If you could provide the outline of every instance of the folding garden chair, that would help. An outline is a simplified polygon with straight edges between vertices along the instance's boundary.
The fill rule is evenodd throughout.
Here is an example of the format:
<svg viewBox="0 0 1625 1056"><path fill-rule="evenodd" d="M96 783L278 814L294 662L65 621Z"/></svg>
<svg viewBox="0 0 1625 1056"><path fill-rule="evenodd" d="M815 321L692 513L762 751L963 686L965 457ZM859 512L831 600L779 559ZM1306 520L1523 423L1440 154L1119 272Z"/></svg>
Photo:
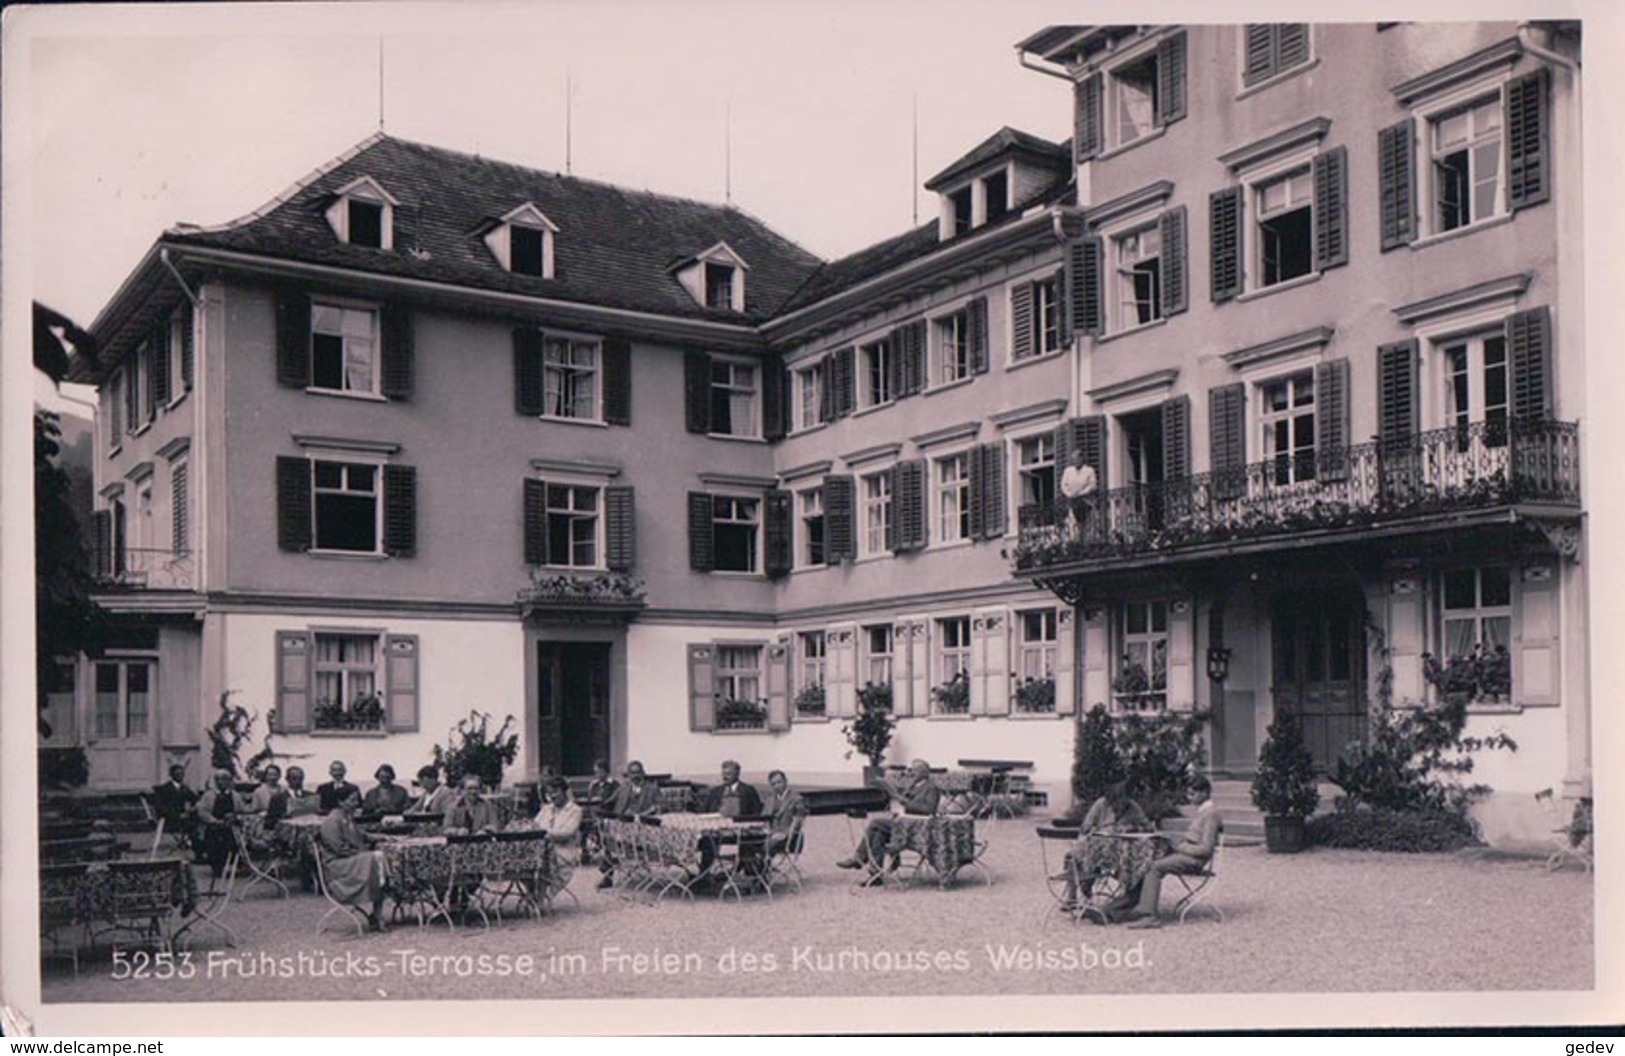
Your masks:
<svg viewBox="0 0 1625 1056"><path fill-rule="evenodd" d="M323 931L327 920L335 914L345 915L356 928L358 936L365 934L367 916L367 912L356 905L339 901L329 890L326 873L327 853L318 845L314 853L317 885L322 896L330 906L318 921L316 931L318 935Z"/></svg>
<svg viewBox="0 0 1625 1056"><path fill-rule="evenodd" d="M1204 906L1215 913L1220 924L1225 920L1223 910L1216 904L1208 901L1218 876L1217 867L1224 844L1224 838L1222 832L1203 872L1196 873L1167 873L1167 877L1177 880L1183 889L1183 894L1174 907L1179 923L1183 924L1188 914L1194 909Z"/></svg>

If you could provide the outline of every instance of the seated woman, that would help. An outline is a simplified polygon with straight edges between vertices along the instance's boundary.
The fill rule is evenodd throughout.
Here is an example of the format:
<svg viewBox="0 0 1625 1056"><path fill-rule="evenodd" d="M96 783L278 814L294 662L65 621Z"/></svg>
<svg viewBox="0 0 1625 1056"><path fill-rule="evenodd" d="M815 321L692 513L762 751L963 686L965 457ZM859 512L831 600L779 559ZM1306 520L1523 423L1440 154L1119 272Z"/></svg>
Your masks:
<svg viewBox="0 0 1625 1056"><path fill-rule="evenodd" d="M395 784L396 775L392 766L386 763L379 766L374 775L378 784L366 793L363 802L363 813L371 816L399 815L405 812L411 800L410 793L403 787Z"/></svg>
<svg viewBox="0 0 1625 1056"><path fill-rule="evenodd" d="M554 777L545 787L546 801L534 818L534 826L549 833L552 843L560 858L573 863L577 856L577 848L582 819L582 809L573 801L567 781L561 777Z"/></svg>
<svg viewBox="0 0 1625 1056"><path fill-rule="evenodd" d="M348 905L368 907L368 928L374 931L382 930L381 908L384 896L385 869L383 855L372 848L372 839L358 828L353 817L362 808L362 797L358 790L352 789L339 800L335 809L325 816L318 831L318 843L323 856L322 867L328 893L335 901Z"/></svg>
<svg viewBox="0 0 1625 1056"><path fill-rule="evenodd" d="M1126 782L1119 781L1109 786L1105 794L1096 799L1084 817L1078 841L1066 856L1066 893L1063 906L1069 909L1075 908L1080 897L1086 901L1101 873L1091 870L1085 847L1090 835L1151 832L1153 826L1140 806L1128 796Z"/></svg>

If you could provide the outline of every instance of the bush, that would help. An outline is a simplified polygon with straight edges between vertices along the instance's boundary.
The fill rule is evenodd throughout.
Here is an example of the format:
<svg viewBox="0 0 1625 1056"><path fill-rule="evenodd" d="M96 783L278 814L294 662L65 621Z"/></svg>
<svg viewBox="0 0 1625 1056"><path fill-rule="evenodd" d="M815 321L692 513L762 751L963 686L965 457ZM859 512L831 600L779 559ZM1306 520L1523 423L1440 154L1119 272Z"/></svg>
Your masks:
<svg viewBox="0 0 1625 1056"><path fill-rule="evenodd" d="M1319 792L1315 776L1313 758L1303 741L1300 722L1296 715L1280 711L1272 721L1260 752L1258 767L1252 785L1251 794L1254 805L1267 816L1305 818L1314 812L1319 803Z"/></svg>
<svg viewBox="0 0 1625 1056"><path fill-rule="evenodd" d="M1170 816L1188 800L1189 781L1198 768L1205 748L1200 732L1208 717L1206 712L1164 712L1113 716L1099 703L1089 710L1076 728L1072 780L1073 805L1065 818L1081 817L1090 805L1118 781L1126 782L1128 795L1137 801L1153 821Z"/></svg>
<svg viewBox="0 0 1625 1056"><path fill-rule="evenodd" d="M845 755L849 759L854 752L863 756L871 767L877 769L882 765L885 753L890 745L896 720L892 713L892 688L889 683L879 684L868 682L857 692L858 712L854 719L840 729L851 748Z"/></svg>
<svg viewBox="0 0 1625 1056"><path fill-rule="evenodd" d="M517 722L513 715L509 715L494 736L489 733L490 714L472 711L468 717L460 720L448 732L447 746L434 745L432 760L435 767L443 771L449 784L459 784L466 774L476 774L487 787L499 787L505 767L516 761L519 745L518 733L511 731Z"/></svg>
<svg viewBox="0 0 1625 1056"><path fill-rule="evenodd" d="M89 763L84 747L59 748L55 747L39 747L38 752L38 783L40 789L46 791L83 787L89 780Z"/></svg>
<svg viewBox="0 0 1625 1056"><path fill-rule="evenodd" d="M1393 810L1379 807L1359 806L1340 800L1335 812L1309 818L1306 823L1306 839L1311 846L1410 853L1449 852L1480 843L1472 822L1465 815L1451 810L1431 809Z"/></svg>
<svg viewBox="0 0 1625 1056"><path fill-rule="evenodd" d="M1071 786L1073 804L1067 816L1080 819L1089 806L1112 785L1124 779L1123 761L1117 749L1112 719L1104 705L1098 704L1091 708L1076 726Z"/></svg>

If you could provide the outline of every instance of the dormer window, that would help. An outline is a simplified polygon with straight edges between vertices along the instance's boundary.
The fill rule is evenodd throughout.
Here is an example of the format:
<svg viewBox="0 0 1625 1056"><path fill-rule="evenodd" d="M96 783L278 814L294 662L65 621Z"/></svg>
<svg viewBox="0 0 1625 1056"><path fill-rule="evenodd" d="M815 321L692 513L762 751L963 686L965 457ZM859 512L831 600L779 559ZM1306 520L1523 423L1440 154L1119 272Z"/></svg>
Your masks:
<svg viewBox="0 0 1625 1056"><path fill-rule="evenodd" d="M704 266L705 278L705 303L708 308L731 309L733 305L733 288L735 280L736 269L729 265L715 262L706 262Z"/></svg>
<svg viewBox="0 0 1625 1056"><path fill-rule="evenodd" d="M505 270L516 274L547 278L554 278L554 236L558 229L534 204L527 202L496 219L485 235L485 242L493 256Z"/></svg>
<svg viewBox="0 0 1625 1056"><path fill-rule="evenodd" d="M1008 166L1001 166L951 191L942 194L942 211L939 228L942 239L947 240L1001 219L1010 214L1010 172Z"/></svg>
<svg viewBox="0 0 1625 1056"><path fill-rule="evenodd" d="M745 307L745 276L748 266L724 241L693 257L681 259L670 268L694 300L707 308L726 311L743 312Z"/></svg>
<svg viewBox="0 0 1625 1056"><path fill-rule="evenodd" d="M393 248L393 209L399 203L375 181L363 176L339 189L326 212L326 219L340 241L363 248L388 250Z"/></svg>
<svg viewBox="0 0 1625 1056"><path fill-rule="evenodd" d="M952 211L952 229L949 237L967 232L974 226L974 187L968 186L948 196Z"/></svg>
<svg viewBox="0 0 1625 1056"><path fill-rule="evenodd" d="M985 204L986 222L991 223L1000 219L1009 212L1009 183L1008 174L1002 170L991 174L982 181L982 186Z"/></svg>

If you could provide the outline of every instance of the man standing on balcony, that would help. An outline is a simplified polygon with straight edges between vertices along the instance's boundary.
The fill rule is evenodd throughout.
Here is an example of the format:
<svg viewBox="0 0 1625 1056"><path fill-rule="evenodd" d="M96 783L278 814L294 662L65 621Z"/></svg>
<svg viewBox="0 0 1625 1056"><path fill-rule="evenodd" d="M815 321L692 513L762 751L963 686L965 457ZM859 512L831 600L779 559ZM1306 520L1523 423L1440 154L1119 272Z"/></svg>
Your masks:
<svg viewBox="0 0 1625 1056"><path fill-rule="evenodd" d="M1071 454L1071 464L1066 467L1062 474L1059 487L1066 504L1066 530L1069 537L1076 537L1086 530L1090 522L1089 511L1093 504L1091 497L1097 488L1097 477L1094 469L1085 463L1085 456L1081 447L1074 447Z"/></svg>

